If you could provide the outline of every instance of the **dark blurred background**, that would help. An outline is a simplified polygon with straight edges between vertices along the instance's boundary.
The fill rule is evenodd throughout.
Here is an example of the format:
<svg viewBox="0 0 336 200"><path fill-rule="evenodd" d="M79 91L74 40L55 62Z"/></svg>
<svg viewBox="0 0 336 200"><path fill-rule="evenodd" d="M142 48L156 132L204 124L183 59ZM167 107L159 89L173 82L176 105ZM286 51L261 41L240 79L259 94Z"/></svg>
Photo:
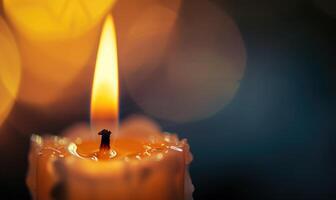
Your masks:
<svg viewBox="0 0 336 200"><path fill-rule="evenodd" d="M219 58L225 57L224 53L235 51L243 53L235 59L243 59L243 68L234 79L240 85L227 103L195 114L195 119L184 115L176 121L170 119L179 115L175 113L156 113L157 109L150 107L138 101L131 89L122 91L121 119L135 113L149 115L160 123L164 130L177 133L183 138L188 138L194 158L190 169L193 182L195 186L194 200L236 199L245 200L254 199L336 199L336 167L335 104L335 68L336 3L332 0L210 0L211 6L215 6L225 17L219 19L220 15L211 15L208 20L203 4L196 0L184 0L178 12L181 18L177 19L181 41L192 33L208 29L197 25L197 17L200 12L206 20L200 23L219 22L213 26L226 27L226 17L230 17L230 21L238 30L243 43L241 51L233 47L241 48L232 43L233 49L223 50L215 46ZM29 199L30 195L25 185L25 179L27 168L27 153L29 149L29 133L58 133L77 121L89 121L90 81L82 87L88 86L88 90L81 93L57 106L48 106L42 109L29 103L16 102L9 115L1 127L0 176L1 199ZM208 96L220 94L203 92L198 98L205 99L200 105L208 100ZM74 112L54 111L63 106ZM194 29L190 32L183 27L194 23ZM121 85L127 87L128 82L127 78L122 78ZM92 76L92 67L83 71L89 76ZM184 76L193 76L194 70L187 70ZM228 82L226 76L221 83L220 77L217 82L224 85ZM58 112L57 116L49 117L48 112ZM205 35L194 38L202 43ZM222 40L217 40L214 44L226 45ZM176 96L163 95L168 99ZM146 101L146 96L139 100ZM192 87L190 91L198 90ZM221 38L222 32L217 36ZM208 111L212 113L205 116ZM118 28L118 17L116 23Z"/></svg>

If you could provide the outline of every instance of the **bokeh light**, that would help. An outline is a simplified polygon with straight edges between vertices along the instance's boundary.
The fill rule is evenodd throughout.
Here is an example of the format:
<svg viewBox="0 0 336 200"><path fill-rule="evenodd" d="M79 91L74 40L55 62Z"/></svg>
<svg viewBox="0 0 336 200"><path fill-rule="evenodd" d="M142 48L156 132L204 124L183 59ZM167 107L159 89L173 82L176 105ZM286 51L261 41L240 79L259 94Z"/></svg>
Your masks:
<svg viewBox="0 0 336 200"><path fill-rule="evenodd" d="M6 118L12 107L15 101L19 86L20 82L21 71L20 58L19 54L14 37L11 32L4 20L0 16L0 77L0 126Z"/></svg>
<svg viewBox="0 0 336 200"><path fill-rule="evenodd" d="M181 0L137 0L136 3L132 0L122 0L117 2L113 10L113 15L115 18L117 31L119 60L121 64L120 69L121 73L126 75L128 74L140 70L144 73L147 74L154 70L159 65L169 43L170 36L174 30L175 25L181 5Z"/></svg>
<svg viewBox="0 0 336 200"><path fill-rule="evenodd" d="M29 38L36 40L59 40L71 38L76 38L96 26L106 14L109 11L115 0L103 0L99 1L83 0L75 0L71 1L67 0L37 0L33 1L29 0L4 0L4 7L7 15L18 31Z"/></svg>
<svg viewBox="0 0 336 200"><path fill-rule="evenodd" d="M132 43L135 47L132 53L124 55L130 62L122 60L121 67L129 65L129 71L121 68L129 93L140 107L147 113L166 120L178 122L184 122L202 119L210 116L217 112L232 100L239 86L239 82L244 73L246 58L245 47L239 29L233 20L224 11L207 1L198 1L180 11L184 14L179 17L175 25L163 34L157 31L156 26L147 27L146 29L136 28L131 29L134 36L141 40L141 36L145 32L149 33L154 32L166 40L165 45L156 45L157 41L149 36L146 42L142 43L134 39ZM149 59L150 56L145 57L147 52L154 52L155 59ZM135 63L140 60L139 58L143 58L146 62ZM161 11L157 13L165 13ZM136 61L132 58L135 57Z"/></svg>
<svg viewBox="0 0 336 200"><path fill-rule="evenodd" d="M47 106L58 101L61 98L66 96L70 98L79 93L83 92L82 88L75 88L71 91L65 91L75 80L86 67L90 66L94 66L96 48L99 31L96 29L76 39L72 39L52 42L40 41L32 42L22 37L18 37L19 46L22 58L23 68L23 75L19 98L20 101L38 106ZM82 79L76 81L86 81L88 80L83 79Z"/></svg>
<svg viewBox="0 0 336 200"><path fill-rule="evenodd" d="M85 79L77 79L81 72L86 70L85 67L94 66L97 45L99 37L100 27L101 21L110 9L114 2L113 0L107 0L96 2L82 0L78 1L38 1L34 3L28 0L10 1L4 0L4 7L6 15L15 31L17 37L22 60L23 69L22 82L20 89L19 100L26 103L42 107L50 106L64 97L70 98L84 92L80 87L70 91L66 89L72 85L82 85L76 81L83 82L89 80Z"/></svg>

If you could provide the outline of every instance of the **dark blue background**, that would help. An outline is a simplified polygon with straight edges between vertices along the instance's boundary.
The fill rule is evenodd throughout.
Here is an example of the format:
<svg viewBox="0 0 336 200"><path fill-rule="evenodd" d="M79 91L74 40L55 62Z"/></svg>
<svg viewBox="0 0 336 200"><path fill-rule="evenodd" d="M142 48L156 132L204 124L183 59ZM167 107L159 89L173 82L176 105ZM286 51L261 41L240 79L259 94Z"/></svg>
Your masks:
<svg viewBox="0 0 336 200"><path fill-rule="evenodd" d="M191 170L193 179L196 186L195 199L336 199L335 169L335 127L334 122L335 90L334 86L335 48L335 19L327 15L311 1L235 1L217 1L236 21L242 33L247 49L248 60L246 75L241 81L241 87L233 102L213 118L199 122L175 127L177 132L191 136L190 141L195 157Z"/></svg>

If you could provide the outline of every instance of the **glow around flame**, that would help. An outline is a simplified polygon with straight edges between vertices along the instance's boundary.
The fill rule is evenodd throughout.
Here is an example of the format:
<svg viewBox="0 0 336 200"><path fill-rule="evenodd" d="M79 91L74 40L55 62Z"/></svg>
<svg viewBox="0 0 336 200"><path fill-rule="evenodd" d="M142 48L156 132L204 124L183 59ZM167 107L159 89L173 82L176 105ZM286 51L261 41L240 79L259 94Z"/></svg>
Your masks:
<svg viewBox="0 0 336 200"><path fill-rule="evenodd" d="M91 103L91 126L95 129L101 129L103 128L114 129L118 123L119 107L119 92L118 69L117 44L116 39L116 33L114 24L112 16L108 16L104 24L102 31L97 57L94 79L92 92Z"/></svg>

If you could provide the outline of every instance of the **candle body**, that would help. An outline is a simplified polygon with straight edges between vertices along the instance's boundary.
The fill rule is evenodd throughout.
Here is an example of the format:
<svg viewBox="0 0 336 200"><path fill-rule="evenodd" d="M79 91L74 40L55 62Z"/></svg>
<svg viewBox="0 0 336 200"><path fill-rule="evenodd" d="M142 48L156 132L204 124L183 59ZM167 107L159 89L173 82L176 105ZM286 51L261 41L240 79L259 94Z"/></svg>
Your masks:
<svg viewBox="0 0 336 200"><path fill-rule="evenodd" d="M63 159L67 154L65 147L67 142L65 139L56 137L47 137L43 138L34 134L31 138L31 148L29 154L29 168L27 177L26 182L28 187L31 192L33 199L40 200L52 200L52 191L58 179L56 174L54 170L54 162L59 159Z"/></svg>
<svg viewBox="0 0 336 200"><path fill-rule="evenodd" d="M191 199L191 193L184 192L193 185L189 185L189 174L187 173L188 165L191 161L187 144L183 141L177 146L165 146L161 149L150 153L147 151L135 154L127 154L122 155L114 161L96 162L89 160L85 160L74 157L69 157L59 162L61 171L59 173L67 174L62 181L66 186L66 191L68 199L74 199L88 200L92 199L99 200L105 200L109 199L120 200L131 200L135 199L140 200L178 200Z"/></svg>
<svg viewBox="0 0 336 200"><path fill-rule="evenodd" d="M129 126L124 126L122 133L117 138L111 146L118 153L113 159L105 161L92 159L91 157L85 157L85 155L89 155L99 147L99 143L97 139L79 140L76 131L70 131L70 134L75 133L75 137L63 138L54 137L44 138L37 136L32 137L31 151L29 157L29 170L27 178L27 183L34 199L41 199L45 200L54 199L81 200L106 200L110 199L119 200L192 200L193 187L188 170L192 157L187 140L179 140L176 135L158 132L159 130L147 129L142 126L136 126L144 122L133 124ZM80 135L89 135L87 131L80 130Z"/></svg>

